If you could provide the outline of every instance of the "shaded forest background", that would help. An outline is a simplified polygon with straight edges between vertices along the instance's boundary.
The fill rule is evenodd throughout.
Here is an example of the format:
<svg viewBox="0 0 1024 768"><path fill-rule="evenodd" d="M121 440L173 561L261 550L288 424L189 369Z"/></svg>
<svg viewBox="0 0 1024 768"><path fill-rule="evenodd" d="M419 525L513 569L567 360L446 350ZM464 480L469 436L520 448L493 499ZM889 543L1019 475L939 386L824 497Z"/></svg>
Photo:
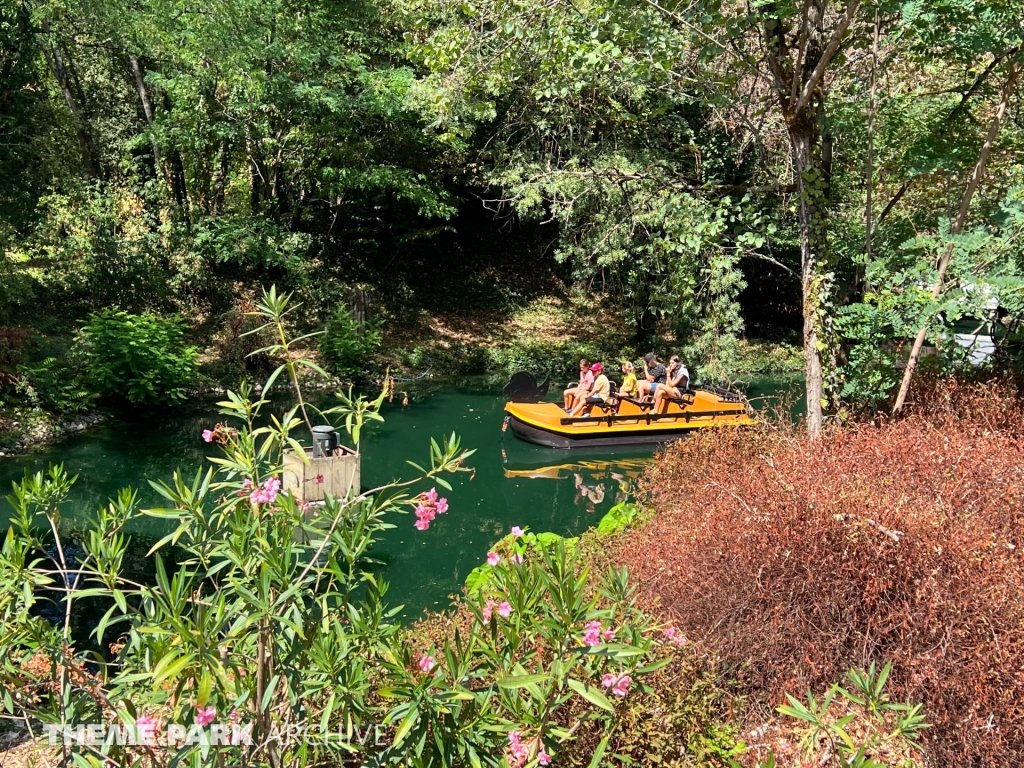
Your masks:
<svg viewBox="0 0 1024 768"><path fill-rule="evenodd" d="M676 350L710 376L730 378L757 366L807 370L812 412L889 407L917 331L939 352L932 365L963 369L968 355L951 338L969 325L996 337L995 367L1014 367L1021 305L1024 128L1017 81L1021 55L1021 11L1014 2L868 3L661 3L402 0L396 2L245 0L203 5L167 0L140 3L6 0L0 7L0 373L11 403L75 377L78 330L99 309L183 319L184 339L218 362L213 374L229 380L248 369L245 314L262 285L276 284L302 301L304 330L326 330L341 340L323 352L342 376L363 371L382 340L392 359L416 368L436 336L467 371L537 363L546 356ZM788 343L801 351L750 364L751 339ZM476 354L489 342L506 348L505 354ZM506 326L520 329L512 352Z"/></svg>

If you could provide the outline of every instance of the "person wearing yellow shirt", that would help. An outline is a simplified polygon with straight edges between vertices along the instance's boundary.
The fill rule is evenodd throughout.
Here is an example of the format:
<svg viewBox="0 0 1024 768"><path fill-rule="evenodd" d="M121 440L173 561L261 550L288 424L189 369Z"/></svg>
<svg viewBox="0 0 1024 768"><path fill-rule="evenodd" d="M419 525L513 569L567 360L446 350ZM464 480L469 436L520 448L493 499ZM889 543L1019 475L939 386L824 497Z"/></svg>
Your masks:
<svg viewBox="0 0 1024 768"><path fill-rule="evenodd" d="M621 368L624 378L621 386L619 389L619 395L634 398L638 396L638 385L634 365L628 361L622 361Z"/></svg>

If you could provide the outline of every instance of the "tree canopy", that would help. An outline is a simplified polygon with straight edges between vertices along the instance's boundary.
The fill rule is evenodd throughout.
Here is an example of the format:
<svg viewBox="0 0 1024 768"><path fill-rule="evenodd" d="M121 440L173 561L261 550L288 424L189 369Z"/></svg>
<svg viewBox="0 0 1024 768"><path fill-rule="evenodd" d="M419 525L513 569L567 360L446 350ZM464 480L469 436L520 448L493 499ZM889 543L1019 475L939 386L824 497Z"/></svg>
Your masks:
<svg viewBox="0 0 1024 768"><path fill-rule="evenodd" d="M223 309L243 286L272 279L323 306L341 283L357 281L408 246L448 230L468 202L540 227L576 280L610 296L641 347L668 333L688 359L712 374L728 376L745 326L798 328L805 354L810 430L847 405L878 407L895 393L910 340L927 337L952 354L951 327L962 318L995 322L1008 351L1021 315L1024 136L1017 84L1024 24L1019 4L1008 0L921 2L662 2L494 0L236 0L205 7L173 0L97 3L90 0L9 0L0 7L0 173L0 235L6 322L46 307L149 309L154 306L198 318Z"/></svg>

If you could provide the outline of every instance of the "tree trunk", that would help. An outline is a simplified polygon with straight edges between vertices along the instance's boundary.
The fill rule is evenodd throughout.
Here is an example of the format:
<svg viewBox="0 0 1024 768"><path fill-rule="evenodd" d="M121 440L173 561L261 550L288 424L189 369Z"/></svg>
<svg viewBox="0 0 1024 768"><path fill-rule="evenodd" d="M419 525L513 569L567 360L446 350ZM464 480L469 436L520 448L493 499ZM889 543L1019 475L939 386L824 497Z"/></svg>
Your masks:
<svg viewBox="0 0 1024 768"><path fill-rule="evenodd" d="M997 134L1020 70L1020 64L1016 61L1011 64L996 113L991 124L973 173L961 203L957 217L950 230L951 235L959 234L962 230L975 192L983 175L991 149ZM928 329L927 320L916 335L893 410L894 415L901 410L905 402L913 375L919 360ZM954 245L950 243L939 260L937 278L932 290L932 299L937 299L944 290L944 277L953 255Z"/></svg>
<svg viewBox="0 0 1024 768"><path fill-rule="evenodd" d="M99 167L92 150L92 142L88 131L86 118L79 99L75 95L72 79L64 62L59 43L54 36L49 21L44 21L42 25L45 41L42 47L44 57L62 92L66 105L71 113L77 141L82 159L83 166L89 175L95 177L99 177Z"/></svg>
<svg viewBox="0 0 1024 768"><path fill-rule="evenodd" d="M159 175L160 159L160 154L156 138L152 131L154 123L154 112L145 83L144 73L135 54L129 53L128 57L147 124L150 129L150 139L154 157L154 168Z"/></svg>
<svg viewBox="0 0 1024 768"><path fill-rule="evenodd" d="M789 134L793 156L794 172L800 195L799 217L800 221L801 274L803 303L803 341L805 360L807 423L809 435L813 439L819 435L823 426L825 394L822 350L828 346L822 334L822 320L820 308L827 295L829 286L820 269L827 246L827 213L824 209L824 177L815 162L814 152L818 139L816 125L803 120L790 126Z"/></svg>

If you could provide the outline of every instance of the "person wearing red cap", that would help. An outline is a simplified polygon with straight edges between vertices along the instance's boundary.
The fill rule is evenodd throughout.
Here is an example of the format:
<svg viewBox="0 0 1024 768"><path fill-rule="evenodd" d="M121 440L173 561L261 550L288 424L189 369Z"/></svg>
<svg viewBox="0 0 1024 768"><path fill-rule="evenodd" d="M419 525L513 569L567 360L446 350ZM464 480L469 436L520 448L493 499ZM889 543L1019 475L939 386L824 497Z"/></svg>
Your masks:
<svg viewBox="0 0 1024 768"><path fill-rule="evenodd" d="M584 415L589 415L590 407L596 404L604 403L610 397L611 384L609 379L603 372L603 366L599 361L591 366L591 371L595 376L594 384L588 395L578 396L569 416L579 416L584 410L588 412Z"/></svg>

